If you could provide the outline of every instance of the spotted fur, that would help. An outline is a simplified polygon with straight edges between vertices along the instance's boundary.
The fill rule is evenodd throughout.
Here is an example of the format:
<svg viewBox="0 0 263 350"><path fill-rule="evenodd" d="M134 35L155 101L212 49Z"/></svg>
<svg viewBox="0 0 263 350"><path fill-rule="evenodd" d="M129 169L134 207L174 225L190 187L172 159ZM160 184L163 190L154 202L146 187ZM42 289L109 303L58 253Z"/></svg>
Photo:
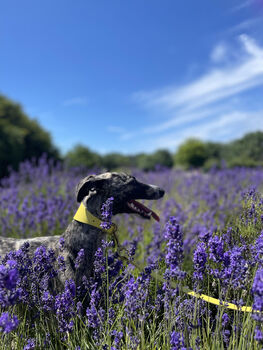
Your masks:
<svg viewBox="0 0 263 350"><path fill-rule="evenodd" d="M102 239L105 239L105 234L101 229L77 221L73 219L63 234L60 236L39 237L27 239L19 239L0 237L0 256L3 258L9 251L19 249L24 242L29 242L30 255L33 256L35 249L42 245L49 249L54 249L56 256L61 255L64 257L66 265L66 271L60 274L57 280L55 288L59 289L63 286L66 279L73 278L79 283L83 275L88 277L92 274L94 255L96 251L101 244ZM124 173L109 172L98 175L91 175L81 180L76 189L77 202L82 202L87 209L94 215L101 219L101 205L110 197L114 197L113 211L113 215L120 213L131 213L131 211L127 206L127 201L133 199L160 199L164 194L164 190L156 186L144 184L140 182L134 177ZM80 249L84 249L84 260L77 272L74 266L74 262ZM62 253L59 249L59 241L60 237L64 237L65 245Z"/></svg>

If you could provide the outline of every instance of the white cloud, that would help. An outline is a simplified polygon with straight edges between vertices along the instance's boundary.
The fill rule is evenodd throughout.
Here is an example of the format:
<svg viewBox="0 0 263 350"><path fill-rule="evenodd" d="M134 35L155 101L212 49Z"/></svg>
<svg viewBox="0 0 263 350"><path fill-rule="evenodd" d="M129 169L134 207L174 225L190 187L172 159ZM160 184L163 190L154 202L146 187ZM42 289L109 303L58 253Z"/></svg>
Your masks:
<svg viewBox="0 0 263 350"><path fill-rule="evenodd" d="M244 133L251 132L258 130L263 130L263 110L255 112L247 112L235 111L231 113L219 115L216 118L196 126L190 126L183 129L183 131L174 131L161 137L157 137L154 142L154 147L164 147L173 149L177 147L186 139L193 136L200 139L204 140L225 141L229 141L237 138L243 136Z"/></svg>
<svg viewBox="0 0 263 350"><path fill-rule="evenodd" d="M252 38L242 33L238 38L239 46L234 48L236 56L232 56L230 43L216 45L210 56L212 60L206 71L201 75L187 84L150 91L144 91L136 92L133 96L133 100L156 114L160 115L159 122L152 122L143 128L120 133L119 137L124 143L129 140L130 145L133 140L135 149L142 148L149 152L162 147L173 149L186 139L193 136L202 139L218 141L226 141L240 137L247 132L263 129L263 101L255 100L249 105L252 96L248 93L250 89L263 88L263 48ZM230 63L225 57L235 57ZM244 100L244 92L247 93ZM216 69L214 64L216 61Z"/></svg>
<svg viewBox="0 0 263 350"><path fill-rule="evenodd" d="M88 101L87 97L76 97L74 98L68 99L62 102L64 103L61 103L65 106L80 105L85 105L89 102Z"/></svg>
<svg viewBox="0 0 263 350"><path fill-rule="evenodd" d="M194 112L185 112L183 111L174 117L169 119L166 121L160 124L147 127L143 129L143 134L150 134L163 132L175 127L179 127L183 125L191 124L196 121L199 121L212 116L223 111L225 108L224 106L220 106L218 107L208 108L199 110Z"/></svg>
<svg viewBox="0 0 263 350"><path fill-rule="evenodd" d="M216 63L224 60L226 56L227 50L227 48L225 44L221 43L217 45L216 45L211 54L211 60Z"/></svg>
<svg viewBox="0 0 263 350"><path fill-rule="evenodd" d="M261 17L256 17L248 19L245 20L230 28L227 32L232 33L238 33L242 32L247 31L253 27L259 24L260 23L262 23L262 17L260 16Z"/></svg>
<svg viewBox="0 0 263 350"><path fill-rule="evenodd" d="M263 84L263 49L257 45L255 41L246 35L241 35L239 38L246 53L246 56L242 58L239 62L234 65L210 70L210 71L196 80L185 86L146 93L145 92L137 94L137 98L149 106L162 107L169 110L173 110L177 108L184 108L188 110L192 110L198 107L205 106L244 91L256 86Z"/></svg>
<svg viewBox="0 0 263 350"><path fill-rule="evenodd" d="M248 36L244 34L242 34L241 36L240 34L240 39L241 39L246 50L250 55L261 60L263 60L263 48L259 47L253 39Z"/></svg>
<svg viewBox="0 0 263 350"><path fill-rule="evenodd" d="M240 4L236 6L231 9L231 12L236 12L244 9L245 8L249 7L250 6L254 3L254 0L247 0L245 1Z"/></svg>

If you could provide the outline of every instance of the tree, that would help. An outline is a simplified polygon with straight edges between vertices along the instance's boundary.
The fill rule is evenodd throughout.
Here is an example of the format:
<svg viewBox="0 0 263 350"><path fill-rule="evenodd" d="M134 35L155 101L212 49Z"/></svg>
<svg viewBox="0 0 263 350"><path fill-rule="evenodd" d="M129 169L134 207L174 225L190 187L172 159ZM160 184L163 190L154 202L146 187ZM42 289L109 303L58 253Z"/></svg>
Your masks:
<svg viewBox="0 0 263 350"><path fill-rule="evenodd" d="M224 158L226 159L228 166L232 167L235 166L246 166L250 167L257 166L263 166L263 132L258 131L258 132L249 133L245 135L245 136L226 145L224 154Z"/></svg>
<svg viewBox="0 0 263 350"><path fill-rule="evenodd" d="M1 163L0 172L0 177L7 175L8 171L8 166L17 169L19 163L24 160L29 159L33 157L38 158L44 153L50 158L59 159L59 153L57 149L53 144L49 133L42 128L36 120L31 120L23 111L21 106L4 96L0 95L0 165Z"/></svg>
<svg viewBox="0 0 263 350"><path fill-rule="evenodd" d="M207 157L203 165L204 170L208 170L212 168L212 167L221 168L223 159L224 159L223 155L225 147L225 145L220 143L212 142L207 142L205 143L206 153L206 157Z"/></svg>
<svg viewBox="0 0 263 350"><path fill-rule="evenodd" d="M135 156L135 166L140 169L146 171L148 171L154 169L155 165L154 161L153 156L145 153L140 153Z"/></svg>
<svg viewBox="0 0 263 350"><path fill-rule="evenodd" d="M101 156L95 152L92 151L87 147L79 144L74 147L73 150L70 151L66 154L65 159L66 163L71 167L80 166L86 167L90 169L96 167L100 167L102 164Z"/></svg>
<svg viewBox="0 0 263 350"><path fill-rule="evenodd" d="M159 165L165 167L171 168L173 165L173 158L171 154L168 150L163 149L159 149L161 150L158 150L152 154L153 162L156 165L154 166Z"/></svg>
<svg viewBox="0 0 263 350"><path fill-rule="evenodd" d="M170 152L164 149L160 149L153 153L152 154L140 153L132 157L132 159L133 165L145 171L147 171L154 170L158 165L164 167L169 167L169 168L173 166L173 158Z"/></svg>
<svg viewBox="0 0 263 350"><path fill-rule="evenodd" d="M197 139L191 138L187 140L178 148L178 150L175 155L175 164L181 165L182 166L188 169L188 168L195 167L193 168L198 168L203 166L207 158L207 152L205 143Z"/></svg>
<svg viewBox="0 0 263 350"><path fill-rule="evenodd" d="M110 171L122 167L126 167L130 165L130 160L128 156L123 155L119 153L115 153L113 152L114 153L109 153L103 156L102 157L102 164L104 168Z"/></svg>

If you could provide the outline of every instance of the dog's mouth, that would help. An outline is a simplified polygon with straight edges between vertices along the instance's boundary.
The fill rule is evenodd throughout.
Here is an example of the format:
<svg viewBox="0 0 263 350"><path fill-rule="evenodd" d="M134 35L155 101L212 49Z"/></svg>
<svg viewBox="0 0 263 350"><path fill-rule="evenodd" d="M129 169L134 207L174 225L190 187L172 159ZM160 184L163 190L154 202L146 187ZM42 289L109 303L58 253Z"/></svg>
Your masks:
<svg viewBox="0 0 263 350"><path fill-rule="evenodd" d="M130 212L138 214L141 216L146 219L154 218L155 220L159 222L160 220L159 216L152 210L148 208L144 205L136 200L131 199L127 203L128 208L132 211Z"/></svg>
<svg viewBox="0 0 263 350"><path fill-rule="evenodd" d="M127 188L124 187L123 191L118 191L117 195L113 196L115 199L113 206L113 215L120 213L136 214L143 218L148 220L152 218L159 222L160 220L159 216L154 211L138 201L139 200L157 200L163 197L165 193L163 189L157 186L145 184L133 179Z"/></svg>

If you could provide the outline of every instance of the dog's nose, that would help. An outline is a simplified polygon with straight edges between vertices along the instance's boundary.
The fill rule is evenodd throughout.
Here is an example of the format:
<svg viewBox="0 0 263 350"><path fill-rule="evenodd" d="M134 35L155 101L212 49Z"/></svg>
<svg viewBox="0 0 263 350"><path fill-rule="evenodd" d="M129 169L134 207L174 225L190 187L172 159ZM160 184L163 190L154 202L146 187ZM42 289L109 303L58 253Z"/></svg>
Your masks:
<svg viewBox="0 0 263 350"><path fill-rule="evenodd" d="M163 197L165 193L165 191L164 190L160 188L159 191L160 198L161 197Z"/></svg>

